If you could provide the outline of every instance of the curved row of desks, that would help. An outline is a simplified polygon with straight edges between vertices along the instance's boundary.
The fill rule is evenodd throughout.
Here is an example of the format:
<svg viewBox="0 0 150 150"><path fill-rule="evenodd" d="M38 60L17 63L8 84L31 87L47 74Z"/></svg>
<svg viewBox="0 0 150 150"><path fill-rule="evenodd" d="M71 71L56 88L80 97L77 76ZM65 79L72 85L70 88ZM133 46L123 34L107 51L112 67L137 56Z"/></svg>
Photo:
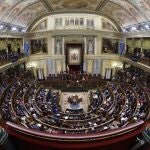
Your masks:
<svg viewBox="0 0 150 150"><path fill-rule="evenodd" d="M133 137L140 133L142 129L143 129L145 125L144 121L140 120L136 122L132 123L127 122L129 121L133 122L133 118L138 110L139 96L132 86L132 82L136 84L144 92L146 100L147 100L149 104L149 97L146 92L142 86L131 79L128 80L131 82L114 83L109 82L105 87L99 89L101 100L98 107L96 108L97 110L93 112L92 110L84 114L88 114L95 113L96 117L87 119L79 120L67 119L69 120L63 119L63 116L68 115L74 116L76 115L80 117L80 114L68 114L60 112L60 120L63 122L71 122L73 123L78 122L82 124L88 122L88 121L95 122L101 117L101 114L104 111L108 116L112 116L106 121L101 123L94 129L98 130L93 132L84 132L87 130L91 131L91 126L82 128L77 128L73 129L71 126L68 128L61 126L53 125L49 124L44 121L44 113L43 115L42 110L38 105L37 100L36 100L39 94L45 87L41 86L41 85L34 81L23 80L18 82L13 82L8 85L1 95L1 99L0 103L7 98L7 92L11 89L12 94L10 100L5 102L8 103L10 112L12 113L13 121L17 123L17 124L7 121L5 127L8 132L12 135L20 138L23 140L38 142L39 140L43 140L43 144L54 146L55 140L60 142L55 146L60 148L63 144L67 148L73 146L77 148L80 144L80 147L87 145L89 145L88 141L92 141L91 148L95 145L102 145L113 144L113 143L126 140L128 138ZM47 131L38 131L23 127L19 121L20 119L16 112L16 103L17 95L19 91L23 91L23 85L26 90L20 94L21 104L24 109L24 113L28 119L28 120L32 122L39 123L48 128L52 128L58 132L52 132L48 133ZM116 119L121 119L120 115L127 112L129 106L128 93L125 91L130 91L136 101L133 101L133 114L123 126L116 129L106 130L102 130L102 127L111 123ZM34 118L31 113L28 109L30 106L29 102L30 98L28 96L31 91L35 91L33 98L32 104L37 114L39 114L39 118ZM108 108L106 110L103 106L107 101L108 97L104 94L107 89L109 92L111 102ZM57 119L51 113L50 118ZM74 134L77 130L82 131L77 133L79 134ZM82 141L79 145L76 145L76 141L78 143ZM117 100L121 97L121 101ZM103 108L103 110L102 112L99 110ZM66 132L62 132L65 130ZM51 143L48 142L51 141Z"/></svg>

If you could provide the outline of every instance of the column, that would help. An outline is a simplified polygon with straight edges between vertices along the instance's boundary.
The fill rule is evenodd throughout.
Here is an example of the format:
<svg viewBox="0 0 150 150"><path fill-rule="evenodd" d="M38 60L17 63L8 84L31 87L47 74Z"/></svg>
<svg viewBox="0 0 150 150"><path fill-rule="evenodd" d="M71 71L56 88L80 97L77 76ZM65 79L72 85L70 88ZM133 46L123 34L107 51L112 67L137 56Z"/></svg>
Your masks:
<svg viewBox="0 0 150 150"><path fill-rule="evenodd" d="M84 53L86 56L87 52L87 44L86 35L84 38Z"/></svg>
<svg viewBox="0 0 150 150"><path fill-rule="evenodd" d="M101 55L102 49L102 37L98 36L97 35L96 41L97 39L96 49L96 53L97 55Z"/></svg>
<svg viewBox="0 0 150 150"><path fill-rule="evenodd" d="M52 37L52 45L51 46L52 50L51 48L52 55L55 55L55 51L54 46L55 48L54 43L55 45L54 41L54 37Z"/></svg>
<svg viewBox="0 0 150 150"><path fill-rule="evenodd" d="M56 72L55 63L55 59L52 59L52 66L51 70L52 68L52 73L55 74Z"/></svg>
<svg viewBox="0 0 150 150"><path fill-rule="evenodd" d="M94 37L94 45L95 43L94 48L94 54L96 55L97 54L96 50L97 46L97 39L98 38Z"/></svg>
<svg viewBox="0 0 150 150"><path fill-rule="evenodd" d="M93 70L94 75L95 74L99 74L100 72L101 65L100 62L101 62L100 58L96 58L94 59Z"/></svg>
<svg viewBox="0 0 150 150"><path fill-rule="evenodd" d="M50 57L47 61L47 63L48 75L53 73L52 70L52 59Z"/></svg>
<svg viewBox="0 0 150 150"><path fill-rule="evenodd" d="M49 55L51 56L52 55L52 51L53 49L52 50L53 46L53 36L52 38L51 34L48 34L47 42L48 54Z"/></svg>
<svg viewBox="0 0 150 150"><path fill-rule="evenodd" d="M97 69L99 69L95 67L97 67L97 61L98 60L94 59L93 66L93 74L97 74Z"/></svg>
<svg viewBox="0 0 150 150"><path fill-rule="evenodd" d="M65 53L65 37L63 35L62 43L63 47L62 45L62 55L66 54Z"/></svg>
<svg viewBox="0 0 150 150"><path fill-rule="evenodd" d="M143 54L143 38L141 36L141 51Z"/></svg>
<svg viewBox="0 0 150 150"><path fill-rule="evenodd" d="M62 68L63 66L63 71L66 71L66 63L65 59L62 60L63 65Z"/></svg>

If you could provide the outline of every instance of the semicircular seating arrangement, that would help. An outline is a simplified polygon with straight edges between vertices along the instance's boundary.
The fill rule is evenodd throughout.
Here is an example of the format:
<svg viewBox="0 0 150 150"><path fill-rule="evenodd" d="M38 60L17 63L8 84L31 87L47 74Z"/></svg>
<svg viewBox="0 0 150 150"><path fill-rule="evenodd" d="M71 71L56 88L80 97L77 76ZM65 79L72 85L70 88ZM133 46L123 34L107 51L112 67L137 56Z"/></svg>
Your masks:
<svg viewBox="0 0 150 150"><path fill-rule="evenodd" d="M134 78L126 71L120 72L118 74L118 79L114 81L110 81L104 86L97 87L93 90L89 89L88 94L89 100L88 111L72 109L66 109L66 111L62 111L62 107L59 102L60 102L60 97L61 91L59 90L53 89L32 78L15 78L10 82L4 79L1 84L1 92L0 90L1 98L0 105L3 122L12 128L10 122L14 123L13 125L21 126L20 131L25 128L34 130L34 131L52 135L62 135L67 136L76 135L73 140L75 140L77 135L95 135L100 134L106 131L110 133L118 130L129 125L135 124L141 120L145 121L148 119L149 105L149 97L147 92L140 82L138 82L136 78Z"/></svg>

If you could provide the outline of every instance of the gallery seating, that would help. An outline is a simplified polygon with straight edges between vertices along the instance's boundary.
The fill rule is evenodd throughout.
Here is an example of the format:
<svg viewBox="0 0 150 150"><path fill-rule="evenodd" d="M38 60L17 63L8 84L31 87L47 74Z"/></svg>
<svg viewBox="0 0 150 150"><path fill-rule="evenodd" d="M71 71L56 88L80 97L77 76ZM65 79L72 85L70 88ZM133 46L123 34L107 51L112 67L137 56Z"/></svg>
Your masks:
<svg viewBox="0 0 150 150"><path fill-rule="evenodd" d="M23 53L14 51L8 52L7 53L6 49L2 49L4 50L0 50L0 65L3 65L7 63L14 62L15 62L19 59L25 57L25 55Z"/></svg>

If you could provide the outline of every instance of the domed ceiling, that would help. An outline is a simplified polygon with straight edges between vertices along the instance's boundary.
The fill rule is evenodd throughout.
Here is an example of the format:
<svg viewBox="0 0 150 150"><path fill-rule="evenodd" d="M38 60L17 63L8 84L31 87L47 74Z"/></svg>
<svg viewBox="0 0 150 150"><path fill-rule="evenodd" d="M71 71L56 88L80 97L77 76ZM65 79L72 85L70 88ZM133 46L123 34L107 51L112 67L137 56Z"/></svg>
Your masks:
<svg viewBox="0 0 150 150"><path fill-rule="evenodd" d="M140 23L150 21L150 0L0 0L0 21L3 22L14 24L19 26L26 27L32 23L32 21L33 21L39 17L49 13L72 11L86 12L90 12L99 13L104 15L110 18L120 25L122 27L130 26L131 25Z"/></svg>

